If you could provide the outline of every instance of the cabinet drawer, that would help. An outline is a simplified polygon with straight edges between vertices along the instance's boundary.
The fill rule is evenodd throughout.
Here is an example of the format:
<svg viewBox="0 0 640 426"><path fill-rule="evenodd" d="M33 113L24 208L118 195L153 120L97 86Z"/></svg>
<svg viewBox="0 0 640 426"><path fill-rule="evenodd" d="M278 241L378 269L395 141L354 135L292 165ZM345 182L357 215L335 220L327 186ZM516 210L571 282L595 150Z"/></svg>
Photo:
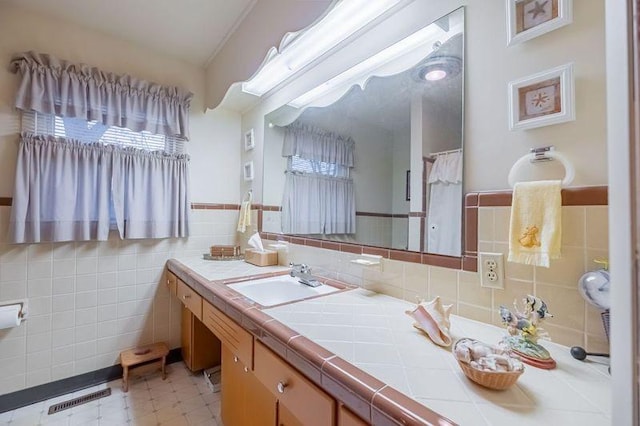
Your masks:
<svg viewBox="0 0 640 426"><path fill-rule="evenodd" d="M177 287L177 279L176 275L171 272L167 270L166 273L166 284L167 288L169 291L170 295L174 296L176 295Z"/></svg>
<svg viewBox="0 0 640 426"><path fill-rule="evenodd" d="M202 300L201 296L183 282L181 280L177 280L177 296L182 303L199 319L202 320Z"/></svg>
<svg viewBox="0 0 640 426"><path fill-rule="evenodd" d="M253 336L223 313L208 302L203 300L203 322L223 343L227 345L232 353L240 359L242 363L250 368L253 366Z"/></svg>
<svg viewBox="0 0 640 426"><path fill-rule="evenodd" d="M279 406L285 406L287 411L294 416L302 425L333 425L335 416L335 401L328 395L295 370L284 361L259 342L255 342L254 373L261 383L278 398Z"/></svg>
<svg viewBox="0 0 640 426"><path fill-rule="evenodd" d="M365 426L368 424L362 420L354 414L343 405L340 405L338 415L338 426Z"/></svg>

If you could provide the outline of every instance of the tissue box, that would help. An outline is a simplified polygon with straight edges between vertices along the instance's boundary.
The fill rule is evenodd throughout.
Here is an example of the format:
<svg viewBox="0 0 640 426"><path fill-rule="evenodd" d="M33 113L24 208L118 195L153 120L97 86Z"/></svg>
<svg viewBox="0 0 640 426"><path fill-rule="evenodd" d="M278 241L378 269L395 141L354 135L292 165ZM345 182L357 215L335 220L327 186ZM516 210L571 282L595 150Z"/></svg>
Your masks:
<svg viewBox="0 0 640 426"><path fill-rule="evenodd" d="M271 250L266 250L262 252L251 249L246 249L244 254L245 258L245 262L247 262L257 266L269 266L278 264L278 252Z"/></svg>

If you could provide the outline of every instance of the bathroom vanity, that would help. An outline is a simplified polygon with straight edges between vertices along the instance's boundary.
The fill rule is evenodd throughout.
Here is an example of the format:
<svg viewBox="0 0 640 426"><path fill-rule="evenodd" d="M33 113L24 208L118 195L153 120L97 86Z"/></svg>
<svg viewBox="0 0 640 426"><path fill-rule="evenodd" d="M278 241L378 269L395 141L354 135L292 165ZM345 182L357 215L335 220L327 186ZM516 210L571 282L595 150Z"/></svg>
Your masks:
<svg viewBox="0 0 640 426"><path fill-rule="evenodd" d="M328 280L321 281L340 287L339 292L266 308L246 298L227 286L233 283L286 274L289 269L281 267L257 268L239 261L211 262L193 258L167 261L166 282L172 294L179 298L189 312L220 340L221 346L192 344L191 353L215 352L222 357L222 418L226 426L249 424L264 425L462 424L485 425L544 422L548 424L606 424L610 422L609 380L606 364L581 363L571 358L567 348L551 343L544 343L558 362L558 369L549 371L528 367L516 385L506 391L490 391L468 381L459 368L449 350L435 346L423 335L412 327L412 319L403 313L412 304L393 298ZM455 338L467 336L495 344L504 330L452 315L452 332Z"/></svg>

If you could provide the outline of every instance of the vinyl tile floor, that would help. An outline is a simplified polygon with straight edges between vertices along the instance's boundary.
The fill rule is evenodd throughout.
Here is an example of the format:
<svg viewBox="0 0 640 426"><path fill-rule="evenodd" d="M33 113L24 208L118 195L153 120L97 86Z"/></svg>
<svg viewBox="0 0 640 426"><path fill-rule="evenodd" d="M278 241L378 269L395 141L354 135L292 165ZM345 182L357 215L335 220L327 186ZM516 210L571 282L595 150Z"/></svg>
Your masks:
<svg viewBox="0 0 640 426"><path fill-rule="evenodd" d="M192 375L183 363L175 363L167 366L167 379L163 381L159 372L139 377L134 376L130 379L129 392L123 393L121 380L117 380L58 397L0 414L0 426L14 426L61 425L69 426L82 425L119 426L201 425L222 426L220 418L220 393L212 393L206 384L202 373ZM50 415L47 411L51 405L107 388L111 387L112 395Z"/></svg>

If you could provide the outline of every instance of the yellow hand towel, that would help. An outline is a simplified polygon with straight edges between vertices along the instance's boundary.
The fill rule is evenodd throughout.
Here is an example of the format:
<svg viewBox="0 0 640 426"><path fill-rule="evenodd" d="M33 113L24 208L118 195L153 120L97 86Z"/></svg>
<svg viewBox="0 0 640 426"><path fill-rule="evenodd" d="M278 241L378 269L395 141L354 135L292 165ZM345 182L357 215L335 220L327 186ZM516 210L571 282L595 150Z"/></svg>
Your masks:
<svg viewBox="0 0 640 426"><path fill-rule="evenodd" d="M237 231L243 233L246 231L246 228L251 226L251 201L243 201L241 204L238 223L237 227Z"/></svg>
<svg viewBox="0 0 640 426"><path fill-rule="evenodd" d="M511 213L508 261L538 266L549 267L550 259L556 259L560 257L561 241L561 181L542 181L517 183L514 188Z"/></svg>

